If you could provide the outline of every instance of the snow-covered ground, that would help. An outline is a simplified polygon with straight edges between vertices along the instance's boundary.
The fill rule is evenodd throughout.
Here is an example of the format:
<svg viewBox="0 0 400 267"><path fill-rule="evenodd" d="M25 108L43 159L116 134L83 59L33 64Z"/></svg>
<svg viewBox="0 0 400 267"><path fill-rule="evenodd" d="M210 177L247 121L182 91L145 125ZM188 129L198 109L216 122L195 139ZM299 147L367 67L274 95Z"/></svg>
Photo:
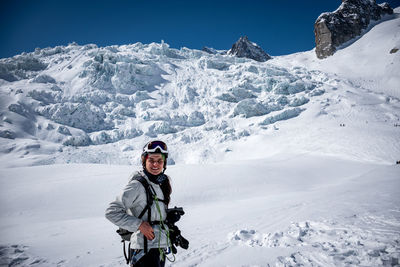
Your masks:
<svg viewBox="0 0 400 267"><path fill-rule="evenodd" d="M0 266L124 266L121 244L113 226L104 217L105 208L123 188L131 172L138 169L140 149L147 140L160 137L169 144L171 155L167 172L173 179L172 205L183 206L186 213L178 224L190 244L189 250L179 250L175 266L398 266L400 254L400 166L395 164L400 158L400 51L392 52L400 48L400 9L395 9L396 14L370 28L363 36L327 59L318 60L312 51L277 57L264 63L222 55L213 55L185 48L178 50L169 48L167 44L138 44L100 48L93 45L46 48L0 61Z"/></svg>
<svg viewBox="0 0 400 267"><path fill-rule="evenodd" d="M290 266L361 266L397 266L400 255L400 170L398 166L360 162L325 156L307 154L297 155L281 155L262 159L200 165L177 165L168 167L168 172L173 178L173 194L172 205L183 206L186 213L178 224L184 237L191 241L189 251L180 249L172 266ZM126 183L129 175L135 169L131 166L71 164L14 168L3 169L0 182L2 188L0 233L2 242L1 253L2 264L14 266L123 266L122 246L113 226L103 216L105 208Z"/></svg>

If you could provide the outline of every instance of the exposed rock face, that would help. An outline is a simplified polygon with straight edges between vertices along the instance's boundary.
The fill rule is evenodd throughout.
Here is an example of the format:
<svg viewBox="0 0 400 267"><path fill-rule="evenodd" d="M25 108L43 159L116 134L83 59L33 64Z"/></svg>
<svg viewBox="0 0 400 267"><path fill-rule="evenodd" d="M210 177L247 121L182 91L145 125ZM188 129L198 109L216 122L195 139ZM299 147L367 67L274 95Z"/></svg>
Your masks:
<svg viewBox="0 0 400 267"><path fill-rule="evenodd" d="M243 57L252 59L261 62L267 61L268 60L272 58L261 48L261 47L254 43L250 41L249 41L247 36L242 36L232 47L228 52L229 55L233 55L239 57Z"/></svg>
<svg viewBox="0 0 400 267"><path fill-rule="evenodd" d="M217 50L213 48L211 48L204 46L206 47L201 48L203 49L201 50L210 54L217 54Z"/></svg>
<svg viewBox="0 0 400 267"><path fill-rule="evenodd" d="M393 10L388 3L376 4L375 0L342 0L342 3L336 11L328 13L321 14L315 23L314 28L316 47L316 54L319 59L325 58L331 55L335 52L337 47L346 42L361 34L362 30L367 28L371 20L380 20L384 14L393 14Z"/></svg>
<svg viewBox="0 0 400 267"><path fill-rule="evenodd" d="M202 51L206 52L210 54L215 54L224 55L228 52L225 50L216 50L216 49L204 46L202 49Z"/></svg>

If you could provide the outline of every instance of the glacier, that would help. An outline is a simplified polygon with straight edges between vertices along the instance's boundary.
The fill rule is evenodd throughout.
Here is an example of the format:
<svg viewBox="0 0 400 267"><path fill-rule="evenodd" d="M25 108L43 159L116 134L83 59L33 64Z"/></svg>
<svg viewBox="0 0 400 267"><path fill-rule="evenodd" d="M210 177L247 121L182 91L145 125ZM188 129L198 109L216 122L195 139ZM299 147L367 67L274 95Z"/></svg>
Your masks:
<svg viewBox="0 0 400 267"><path fill-rule="evenodd" d="M191 242L189 250L179 250L174 263L167 262L166 266L398 266L400 257L400 169L396 162L400 160L400 78L399 74L400 48L399 7L394 16L378 23L352 44L337 51L332 57L318 61L313 50L275 57L263 63L219 53L212 54L187 48L172 49L166 43L136 44L102 47L75 44L41 49L0 60L0 266L124 266L121 243L115 227L104 218L104 210L127 183L130 173L141 168L139 156L144 142L158 137L168 143L170 152L166 173L171 176L173 190L171 206L183 206L186 213L178 223L183 235Z"/></svg>
<svg viewBox="0 0 400 267"><path fill-rule="evenodd" d="M55 154L38 156L32 160L32 164L71 162L84 160L85 156L62 160L62 152L75 148L113 144L115 153L120 155L113 159L113 163L125 163L132 159L118 148L129 143L141 143L144 138L162 138L174 144L194 143L212 134L215 143L225 143L257 132L266 115L279 111L290 112L291 107L306 106L310 98L319 97L326 91L331 90L334 80L326 76L323 81L315 80L314 75L325 76L321 72L311 75L304 67L293 70L271 64L225 55L214 55L201 51L184 48L179 50L171 48L166 43L136 44L119 46L99 47L90 44L81 46L74 43L67 46L40 49L5 59L0 60L2 82L0 86L3 102L0 107L2 116L0 135L17 143L5 141L8 147L17 145L20 138L51 147ZM223 129L215 125L228 124ZM248 122L249 117L255 117L254 121ZM194 133L197 137L189 139Z"/></svg>

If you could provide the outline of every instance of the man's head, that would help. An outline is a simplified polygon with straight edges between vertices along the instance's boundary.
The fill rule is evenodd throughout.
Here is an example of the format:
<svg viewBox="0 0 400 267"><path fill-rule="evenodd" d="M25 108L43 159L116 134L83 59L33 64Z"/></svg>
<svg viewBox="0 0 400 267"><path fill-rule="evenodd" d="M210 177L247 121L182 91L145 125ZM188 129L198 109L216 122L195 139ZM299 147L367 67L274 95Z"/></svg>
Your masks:
<svg viewBox="0 0 400 267"><path fill-rule="evenodd" d="M150 173L154 175L158 175L165 171L167 163L168 154L168 150L166 145L163 141L155 140L157 141L152 141L146 144L143 149L142 156L141 156L143 168L147 170Z"/></svg>

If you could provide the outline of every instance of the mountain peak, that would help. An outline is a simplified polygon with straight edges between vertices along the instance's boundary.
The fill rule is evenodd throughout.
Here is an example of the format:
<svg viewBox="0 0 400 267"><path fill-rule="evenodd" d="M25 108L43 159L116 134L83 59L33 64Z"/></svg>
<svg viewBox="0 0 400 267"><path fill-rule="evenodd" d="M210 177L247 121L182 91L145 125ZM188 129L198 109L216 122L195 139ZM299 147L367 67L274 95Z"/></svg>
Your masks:
<svg viewBox="0 0 400 267"><path fill-rule="evenodd" d="M393 9L386 3L378 5L375 0L342 0L342 3L336 11L321 14L316 21L314 27L316 46L316 50L317 57L321 59L333 55L338 47L356 37L361 35L363 30L364 30L369 26L371 21L375 21L380 20L385 14L393 14Z"/></svg>
<svg viewBox="0 0 400 267"><path fill-rule="evenodd" d="M243 57L252 59L261 62L267 61L267 60L271 59L271 56L270 56L259 46L257 44L250 41L247 36L241 36L239 40L234 44L233 44L231 49L228 52L229 55L233 55L239 57Z"/></svg>

